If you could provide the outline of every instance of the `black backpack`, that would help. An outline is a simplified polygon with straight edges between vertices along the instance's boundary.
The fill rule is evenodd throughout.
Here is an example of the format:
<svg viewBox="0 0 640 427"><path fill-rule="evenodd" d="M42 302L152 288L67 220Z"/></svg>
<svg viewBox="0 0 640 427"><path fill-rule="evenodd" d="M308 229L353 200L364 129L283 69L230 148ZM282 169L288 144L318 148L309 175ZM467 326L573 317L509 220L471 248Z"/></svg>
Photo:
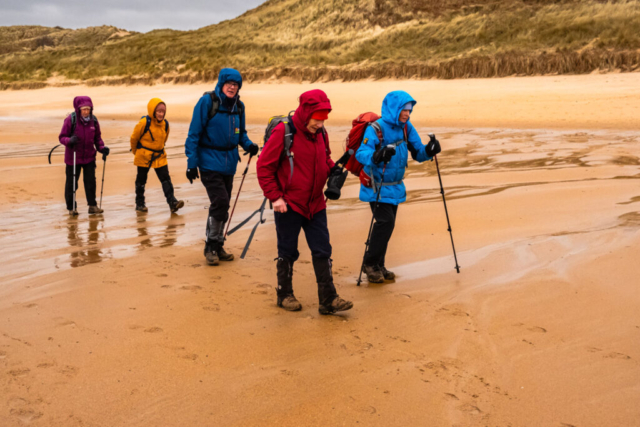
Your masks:
<svg viewBox="0 0 640 427"><path fill-rule="evenodd" d="M288 115L280 115L271 117L268 122L263 139L263 150L275 127L281 123L284 123L285 130L283 154L288 159L290 166L290 179L292 178L294 165L293 162L294 157L291 152L291 148L293 143L293 138L296 132L295 127L292 122L292 113L295 111L290 111ZM326 146L327 142L326 131L324 127L322 127L322 133Z"/></svg>
<svg viewBox="0 0 640 427"><path fill-rule="evenodd" d="M211 143L211 141L206 130L208 127L210 120L214 117L219 113L231 115L237 115L241 118L244 114L244 105L239 99L236 108L237 112L231 112L224 110L220 110L221 101L214 90L209 92L205 92L203 96L207 95L211 98L212 106L209 111L207 121L204 127L205 131L204 133L208 141ZM202 147L216 150L221 151L230 151L236 149L236 147L227 148L217 147L212 145L208 145L204 144L200 141L198 145ZM246 128L241 128L239 133L246 133Z"/></svg>

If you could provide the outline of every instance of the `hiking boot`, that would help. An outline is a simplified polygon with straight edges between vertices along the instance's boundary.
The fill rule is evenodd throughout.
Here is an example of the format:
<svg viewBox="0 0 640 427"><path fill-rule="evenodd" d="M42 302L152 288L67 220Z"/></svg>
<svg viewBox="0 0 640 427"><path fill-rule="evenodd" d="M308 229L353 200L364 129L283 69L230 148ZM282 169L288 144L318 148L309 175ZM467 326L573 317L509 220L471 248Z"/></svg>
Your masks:
<svg viewBox="0 0 640 427"><path fill-rule="evenodd" d="M395 279L396 276L395 276L394 272L387 270L385 266L379 266L380 270L385 280L390 281L396 280Z"/></svg>
<svg viewBox="0 0 640 427"><path fill-rule="evenodd" d="M385 279L381 270L377 266L373 266L365 265L363 271L366 275L369 283L384 283Z"/></svg>
<svg viewBox="0 0 640 427"><path fill-rule="evenodd" d="M234 255L226 252L223 247L220 246L217 252L219 260L222 261L230 261L234 260Z"/></svg>
<svg viewBox="0 0 640 427"><path fill-rule="evenodd" d="M176 200L174 199L170 204L170 209L172 213L174 213L184 206L184 202L181 200Z"/></svg>
<svg viewBox="0 0 640 427"><path fill-rule="evenodd" d="M219 264L219 258L216 250L213 249L214 245L208 242L206 243L205 244L204 255L206 259L208 265L215 266Z"/></svg>
<svg viewBox="0 0 640 427"><path fill-rule="evenodd" d="M283 297L278 297L277 301L277 305L282 308L288 311L300 311L302 307L300 303L293 294Z"/></svg>
<svg viewBox="0 0 640 427"><path fill-rule="evenodd" d="M353 302L345 300L338 296L328 305L319 305L319 314L324 315L332 314L336 312L350 310L353 306Z"/></svg>
<svg viewBox="0 0 640 427"><path fill-rule="evenodd" d="M78 216L78 214L77 210L68 210L69 215L73 217Z"/></svg>
<svg viewBox="0 0 640 427"><path fill-rule="evenodd" d="M226 221L220 224L217 238L219 243L218 252L219 259L222 261L231 261L234 259L234 255L226 252L223 247L224 242L225 238L224 233Z"/></svg>
<svg viewBox="0 0 640 427"><path fill-rule="evenodd" d="M148 208L143 204L141 205L136 205L135 210L138 212L148 212Z"/></svg>
<svg viewBox="0 0 640 427"><path fill-rule="evenodd" d="M104 212L105 211L97 206L90 206L88 210L88 213L91 214L100 214Z"/></svg>

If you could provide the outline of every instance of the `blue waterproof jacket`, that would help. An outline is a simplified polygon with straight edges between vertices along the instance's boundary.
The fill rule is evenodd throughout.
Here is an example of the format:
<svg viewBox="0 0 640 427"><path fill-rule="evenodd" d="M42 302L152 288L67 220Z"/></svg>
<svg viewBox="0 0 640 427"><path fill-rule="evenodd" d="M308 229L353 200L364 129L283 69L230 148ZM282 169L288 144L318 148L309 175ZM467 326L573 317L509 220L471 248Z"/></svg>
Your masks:
<svg viewBox="0 0 640 427"><path fill-rule="evenodd" d="M218 172L225 175L234 175L239 161L238 145L247 150L253 144L246 134L244 107L237 94L234 100L229 100L222 91L223 85L229 81L239 82L238 92L242 86L242 77L236 69L225 68L220 71L215 89L215 93L221 101L217 114L210 120L208 119L213 103L210 94L204 94L195 106L185 145L185 153L188 159L188 168L192 169L196 167L202 170ZM242 105L243 114L238 116L238 105ZM209 148L207 147L215 147L220 149Z"/></svg>
<svg viewBox="0 0 640 427"><path fill-rule="evenodd" d="M408 159L409 149L415 150L415 160L422 162L432 159L425 154L425 148L418 133L411 123L407 120L407 136L409 147L404 141L404 130L405 124L399 121L399 116L404 105L410 101L415 107L416 101L405 91L393 91L386 95L382 105L381 119L377 120L381 127L385 145L396 144L396 153L387 165L385 171L383 185L380 186L384 164L382 162L377 165L373 163L373 155L377 148L380 148L380 142L376 133L372 126L368 126L365 132L362 143L356 153L356 159L364 165L364 169L375 181L376 190L361 185L359 197L362 202L376 202L377 190L381 188L380 202L396 205L406 201L406 190L403 181Z"/></svg>

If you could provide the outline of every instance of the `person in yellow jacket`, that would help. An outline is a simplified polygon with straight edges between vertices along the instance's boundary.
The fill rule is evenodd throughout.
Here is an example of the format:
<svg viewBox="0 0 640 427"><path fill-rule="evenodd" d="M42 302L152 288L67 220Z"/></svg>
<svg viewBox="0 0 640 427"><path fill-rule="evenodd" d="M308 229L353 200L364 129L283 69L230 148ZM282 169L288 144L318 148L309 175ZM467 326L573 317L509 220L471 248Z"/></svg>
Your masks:
<svg viewBox="0 0 640 427"><path fill-rule="evenodd" d="M148 104L148 115L141 118L135 127L130 139L131 150L134 155L134 164L137 168L137 175L135 183L136 197L136 211L147 212L144 193L149 171L152 167L161 182L164 194L172 212L177 212L185 203L181 200L177 200L174 195L174 190L169 173L166 153L164 148L170 132L169 123L165 118L166 112L166 105L160 98L152 98Z"/></svg>

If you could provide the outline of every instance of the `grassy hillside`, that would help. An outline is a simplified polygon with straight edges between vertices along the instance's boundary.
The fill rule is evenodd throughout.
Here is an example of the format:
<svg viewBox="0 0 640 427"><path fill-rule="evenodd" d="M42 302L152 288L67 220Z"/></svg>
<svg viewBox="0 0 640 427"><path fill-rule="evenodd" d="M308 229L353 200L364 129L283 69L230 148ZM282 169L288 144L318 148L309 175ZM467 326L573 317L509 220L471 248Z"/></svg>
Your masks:
<svg viewBox="0 0 640 427"><path fill-rule="evenodd" d="M214 79L219 69L226 66L237 67L249 80L275 77L289 77L302 80L333 79L358 79L370 77L424 77L452 78L561 73L584 73L599 69L631 71L640 67L640 1L551 0L338 0L271 0L237 18L193 31L158 30L143 34L125 32L112 27L89 28L77 31L39 27L0 27L0 84L5 87L40 86L53 76L96 84L113 84L162 81L191 82Z"/></svg>

